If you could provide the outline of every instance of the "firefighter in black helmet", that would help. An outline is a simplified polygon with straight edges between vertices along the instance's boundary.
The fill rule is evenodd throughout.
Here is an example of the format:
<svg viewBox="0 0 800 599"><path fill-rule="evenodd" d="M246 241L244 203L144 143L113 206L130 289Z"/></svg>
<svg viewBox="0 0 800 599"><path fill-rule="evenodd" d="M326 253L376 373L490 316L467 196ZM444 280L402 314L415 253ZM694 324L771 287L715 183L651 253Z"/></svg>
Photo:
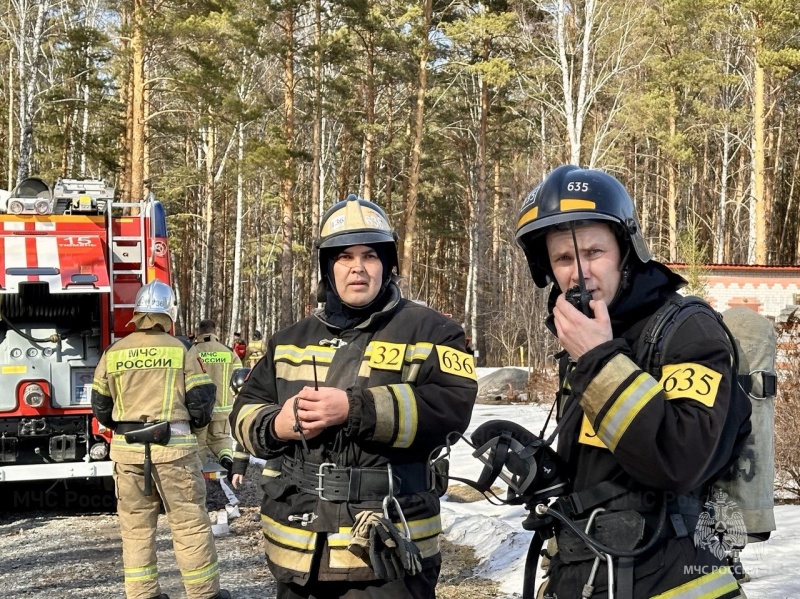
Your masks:
<svg viewBox="0 0 800 599"><path fill-rule="evenodd" d="M561 388L557 396L559 418L558 449L572 483L571 492L525 522L537 531L536 542L554 532L558 549L552 557L542 595L551 599L581 597L589 588L593 599L609 598L613 586L616 598L739 598L738 583L710 548L694 541L693 531L716 473L730 462L735 442L749 425L749 405L734 404L730 388L735 382L729 339L711 310L700 310L679 321L664 352L661 378L655 378L638 363L648 323L686 281L650 256L630 197L619 181L605 172L568 165L557 168L525 197L517 225L516 240L525 253L536 286L552 285L547 323L564 350L560 362ZM532 596L533 572L528 572L524 596ZM575 531L586 532L591 542L583 541ZM613 551L598 550L597 540Z"/></svg>
<svg viewBox="0 0 800 599"><path fill-rule="evenodd" d="M394 276L398 266L396 238L381 207L352 195L330 208L322 217L319 246L323 308L273 336L266 344L265 357L255 365L236 400L231 418L234 437L252 454L265 459L280 458L280 472L264 478L263 528L268 566L278 582L277 598L361 598L434 599L441 560L439 549L440 520L439 502L427 461L431 451L443 443L448 432L466 430L477 390L473 357L466 353L464 332L457 323L432 309L402 298Z"/></svg>

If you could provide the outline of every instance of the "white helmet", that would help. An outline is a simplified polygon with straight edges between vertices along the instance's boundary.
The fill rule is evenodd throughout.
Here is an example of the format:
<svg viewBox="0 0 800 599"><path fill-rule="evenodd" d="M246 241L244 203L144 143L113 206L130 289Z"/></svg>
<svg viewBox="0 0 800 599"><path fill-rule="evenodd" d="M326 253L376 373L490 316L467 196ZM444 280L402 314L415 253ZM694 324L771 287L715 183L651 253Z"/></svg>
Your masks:
<svg viewBox="0 0 800 599"><path fill-rule="evenodd" d="M177 317L176 297L171 287L165 283L157 280L153 280L142 287L137 293L135 302L134 313L158 313L168 315L174 323Z"/></svg>

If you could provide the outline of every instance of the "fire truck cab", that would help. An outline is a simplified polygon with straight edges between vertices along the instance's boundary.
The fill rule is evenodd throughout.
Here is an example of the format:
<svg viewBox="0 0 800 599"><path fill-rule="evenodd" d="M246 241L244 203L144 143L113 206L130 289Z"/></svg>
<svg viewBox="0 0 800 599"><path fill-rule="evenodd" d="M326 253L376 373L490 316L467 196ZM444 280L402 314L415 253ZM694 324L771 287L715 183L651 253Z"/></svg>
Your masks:
<svg viewBox="0 0 800 599"><path fill-rule="evenodd" d="M61 179L52 187L37 177L20 182L10 194L0 194L0 482L111 476L112 464L108 457L111 432L100 425L91 412L90 397L94 370L103 351L116 340L133 331L131 320L136 292L154 278L171 284L165 210L153 197L138 203L114 202L114 188L97 179Z"/></svg>

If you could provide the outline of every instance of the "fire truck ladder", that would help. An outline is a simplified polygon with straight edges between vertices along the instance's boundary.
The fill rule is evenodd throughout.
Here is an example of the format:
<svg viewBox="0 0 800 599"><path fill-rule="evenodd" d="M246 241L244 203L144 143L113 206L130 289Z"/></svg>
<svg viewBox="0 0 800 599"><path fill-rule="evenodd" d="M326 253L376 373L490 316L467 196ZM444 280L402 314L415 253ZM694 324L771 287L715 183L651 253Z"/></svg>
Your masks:
<svg viewBox="0 0 800 599"><path fill-rule="evenodd" d="M124 308L134 309L135 304L117 303L115 297L115 286L120 275L128 277L132 275L137 278L140 286L146 284L147 268L147 263L145 247L146 242L145 219L150 206L149 200L140 202L108 202L107 236L111 259L109 280L111 296L111 343L120 338L115 334L114 319L117 313L117 309ZM125 211L123 216L115 218L138 219L138 235L114 235L114 209ZM133 264L137 264L136 268L129 268ZM118 264L126 266L118 269Z"/></svg>

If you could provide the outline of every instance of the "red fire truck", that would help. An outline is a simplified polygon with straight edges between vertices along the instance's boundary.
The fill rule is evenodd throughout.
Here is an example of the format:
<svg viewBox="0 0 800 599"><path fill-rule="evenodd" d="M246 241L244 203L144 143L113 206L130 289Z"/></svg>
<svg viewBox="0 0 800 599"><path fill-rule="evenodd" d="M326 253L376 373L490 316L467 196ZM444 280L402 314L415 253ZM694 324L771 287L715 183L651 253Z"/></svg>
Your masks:
<svg viewBox="0 0 800 599"><path fill-rule="evenodd" d="M130 322L136 294L143 284L155 279L171 284L165 212L160 202L151 199L138 203L115 203L114 188L99 180L61 179L52 188L39 178L28 178L0 201L0 482L111 476L112 465L108 458L111 433L98 424L91 411L90 400L94 369L105 347L134 330Z"/></svg>

